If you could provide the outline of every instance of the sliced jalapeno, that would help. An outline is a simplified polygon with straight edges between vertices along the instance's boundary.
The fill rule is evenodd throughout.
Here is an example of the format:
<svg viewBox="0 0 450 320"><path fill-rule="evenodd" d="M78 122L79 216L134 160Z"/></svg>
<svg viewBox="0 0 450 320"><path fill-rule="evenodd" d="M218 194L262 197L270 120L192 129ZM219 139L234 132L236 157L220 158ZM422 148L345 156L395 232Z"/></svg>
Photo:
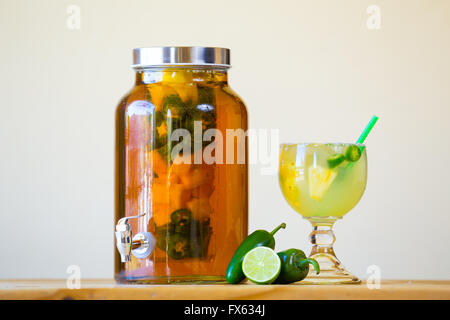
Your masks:
<svg viewBox="0 0 450 320"><path fill-rule="evenodd" d="M186 235L178 233L171 235L169 239L168 238L167 255L170 257L174 259L181 259L186 258L190 256L190 244L189 237Z"/></svg>
<svg viewBox="0 0 450 320"><path fill-rule="evenodd" d="M195 223L191 223L191 228L192 232L191 237L191 256L200 258L201 257L206 257L207 253L209 242L212 231L211 227L209 225L209 221L205 221L201 222L196 220Z"/></svg>
<svg viewBox="0 0 450 320"><path fill-rule="evenodd" d="M210 87L205 87L197 85L198 95L198 104L207 104L212 105L214 102L214 89Z"/></svg>
<svg viewBox="0 0 450 320"><path fill-rule="evenodd" d="M182 223L184 224L178 224L174 226L174 232L177 233L186 234L190 234L191 232L191 224L187 223L187 224Z"/></svg>
<svg viewBox="0 0 450 320"><path fill-rule="evenodd" d="M174 211L171 215L171 221L176 225L182 225L186 226L187 225L191 222L192 218L192 214L190 210L186 209L181 209Z"/></svg>
<svg viewBox="0 0 450 320"><path fill-rule="evenodd" d="M348 146L345 152L345 157L348 161L353 162L355 162L359 160L361 156L361 152L362 154L360 147L359 147L355 145L352 145Z"/></svg>
<svg viewBox="0 0 450 320"><path fill-rule="evenodd" d="M166 97L165 98L163 104L163 110L165 113L170 109L176 113L181 114L183 107L184 109L184 104L180 97L176 94L171 94Z"/></svg>
<svg viewBox="0 0 450 320"><path fill-rule="evenodd" d="M157 241L156 244L159 249L166 251L167 247L167 241L173 235L174 231L174 227L172 223L169 223L162 226L158 227L155 228L156 237Z"/></svg>

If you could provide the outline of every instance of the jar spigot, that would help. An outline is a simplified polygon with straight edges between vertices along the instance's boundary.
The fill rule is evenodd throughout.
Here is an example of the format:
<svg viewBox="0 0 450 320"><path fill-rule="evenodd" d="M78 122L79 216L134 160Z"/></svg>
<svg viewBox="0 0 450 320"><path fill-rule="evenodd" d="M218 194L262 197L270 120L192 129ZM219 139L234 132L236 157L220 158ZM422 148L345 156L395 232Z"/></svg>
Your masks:
<svg viewBox="0 0 450 320"><path fill-rule="evenodd" d="M138 258L144 258L151 254L155 247L155 239L151 233L147 232L143 232L137 233L133 238L133 233L130 225L128 220L145 216L145 213L135 216L125 217L119 220L116 226L116 230L115 234L116 238L116 245L121 257L121 262L131 262L131 253Z"/></svg>

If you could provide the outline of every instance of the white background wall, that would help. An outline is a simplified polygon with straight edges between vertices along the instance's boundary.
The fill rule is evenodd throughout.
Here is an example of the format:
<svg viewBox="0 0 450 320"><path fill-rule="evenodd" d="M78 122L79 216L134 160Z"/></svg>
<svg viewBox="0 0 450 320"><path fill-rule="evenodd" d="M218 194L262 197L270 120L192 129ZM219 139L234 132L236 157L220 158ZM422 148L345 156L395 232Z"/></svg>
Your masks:
<svg viewBox="0 0 450 320"><path fill-rule="evenodd" d="M450 1L350 0L305 1L293 0L222 1L206 0L175 1L49 0L0 0L0 253L0 278L63 278L68 265L79 264L83 277L113 277L113 154L114 110L119 99L133 84L134 74L130 68L132 47L161 45L196 45L229 47L232 51L231 86L246 100L252 128L280 128L281 141L354 141L373 113L381 119L368 139L369 179L365 195L355 209L336 225L336 252L350 270L365 279L368 265L379 265L383 278L414 279L450 279L450 259L448 245L450 241L450 153L448 121L450 115ZM260 228L270 229L284 220L289 227L278 234L278 248L298 247L309 251L309 223L293 211L282 198L276 176L261 176L258 165L250 169L250 231ZM81 29L68 30L66 9L71 3L81 7ZM381 30L369 30L365 24L369 16L365 11L373 3L381 8Z"/></svg>

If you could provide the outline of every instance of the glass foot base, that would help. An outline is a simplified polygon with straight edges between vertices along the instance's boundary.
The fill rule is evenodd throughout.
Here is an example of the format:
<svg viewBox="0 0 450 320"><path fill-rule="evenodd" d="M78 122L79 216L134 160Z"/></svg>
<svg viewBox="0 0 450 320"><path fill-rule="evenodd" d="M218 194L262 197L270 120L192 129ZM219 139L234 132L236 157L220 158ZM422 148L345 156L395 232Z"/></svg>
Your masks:
<svg viewBox="0 0 450 320"><path fill-rule="evenodd" d="M355 276L347 272L322 271L319 275L316 275L314 271L311 272L306 279L302 280L302 284L326 285L329 284L360 284L362 281Z"/></svg>
<svg viewBox="0 0 450 320"><path fill-rule="evenodd" d="M346 270L345 269L340 262L336 257L328 254L316 254L309 257L316 259L319 263L321 270L319 274L316 274L313 267L310 265L310 270L308 276L301 282L304 284L360 284L361 280Z"/></svg>
<svg viewBox="0 0 450 320"><path fill-rule="evenodd" d="M319 263L320 269L320 273L317 275L311 265L308 276L301 282L305 284L358 284L362 282L355 276L346 270L335 254L333 249L333 245L336 239L332 229L335 221L340 218L334 217L307 217L313 226L313 230L310 235L311 242L313 246L309 258L313 258Z"/></svg>

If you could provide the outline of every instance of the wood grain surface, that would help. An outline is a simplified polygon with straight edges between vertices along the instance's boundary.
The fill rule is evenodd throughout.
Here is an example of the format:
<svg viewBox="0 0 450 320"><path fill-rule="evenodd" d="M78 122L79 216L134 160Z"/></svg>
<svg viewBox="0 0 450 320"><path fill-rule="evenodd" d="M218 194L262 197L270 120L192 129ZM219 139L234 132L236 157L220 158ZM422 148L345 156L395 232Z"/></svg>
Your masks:
<svg viewBox="0 0 450 320"><path fill-rule="evenodd" d="M226 284L198 285L189 284L179 285L123 285L117 284L112 280L82 280L80 289L68 289L65 280L0 280L0 299L117 299L192 300L206 299L259 300L280 299L284 300L337 299L441 299L450 300L450 281L443 281L393 280L383 281L379 289L369 289L366 284L352 285L304 285L300 283L287 285L256 285L250 284L230 285Z"/></svg>

